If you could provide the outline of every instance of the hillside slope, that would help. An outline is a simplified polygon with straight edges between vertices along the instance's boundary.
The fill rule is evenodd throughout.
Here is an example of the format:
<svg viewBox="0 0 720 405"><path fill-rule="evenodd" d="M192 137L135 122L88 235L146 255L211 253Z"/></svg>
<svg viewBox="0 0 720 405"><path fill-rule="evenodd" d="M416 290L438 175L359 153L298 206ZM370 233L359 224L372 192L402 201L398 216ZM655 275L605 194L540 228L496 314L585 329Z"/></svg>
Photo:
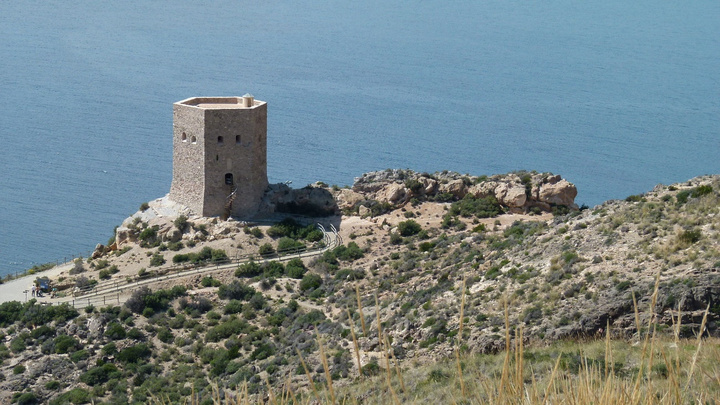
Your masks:
<svg viewBox="0 0 720 405"><path fill-rule="evenodd" d="M77 403L94 398L95 403L143 403L158 395L175 402L195 392L208 402L213 394L208 379L236 391L247 381L249 393L261 393L265 384L308 388L299 353L316 381L325 381L324 367L318 354L319 343L329 358L328 371L337 385L349 385L358 374L357 358L366 373L374 373L389 352L404 369L453 356L462 313L462 351L491 354L505 348L506 330L522 326L526 343L604 336L608 325L613 336L630 340L637 332L633 296L638 303L640 323L652 315L660 331L672 329L674 310L682 310L682 337L699 333L704 309L711 308L703 332L716 336L720 294L719 176L707 176L578 211L568 182L547 174L519 173L490 178L443 173L432 175L395 171L362 176L352 190L320 185L333 195L344 215L322 220L337 224L345 244L315 259L250 264L205 278L198 276L137 291L124 307L89 308L80 312L67 307L12 303L0 305L0 359L0 403L24 395L28 402ZM100 278L123 280L161 268L160 259L169 264L180 254L189 262L203 255L259 254L264 249L315 243L312 228L290 221L272 226L184 217L158 219L157 228L142 219L134 221L135 235L126 235L125 247L77 265L76 274L62 274L58 283L90 283ZM653 314L648 311L657 276L659 289Z"/></svg>

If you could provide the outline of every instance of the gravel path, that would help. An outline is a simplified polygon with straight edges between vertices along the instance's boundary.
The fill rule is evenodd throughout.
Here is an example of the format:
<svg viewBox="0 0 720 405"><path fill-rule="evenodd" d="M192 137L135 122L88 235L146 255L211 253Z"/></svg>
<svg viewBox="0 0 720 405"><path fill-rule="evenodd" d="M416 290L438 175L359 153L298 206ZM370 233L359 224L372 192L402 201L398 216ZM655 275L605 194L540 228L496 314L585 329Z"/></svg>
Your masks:
<svg viewBox="0 0 720 405"><path fill-rule="evenodd" d="M17 301L24 302L32 298L30 290L33 282L36 278L45 276L50 277L55 277L63 272L68 271L73 267L73 263L66 263L43 272L18 278L7 282L0 285L0 303L11 301ZM47 294L39 300L42 301L49 300L49 294Z"/></svg>

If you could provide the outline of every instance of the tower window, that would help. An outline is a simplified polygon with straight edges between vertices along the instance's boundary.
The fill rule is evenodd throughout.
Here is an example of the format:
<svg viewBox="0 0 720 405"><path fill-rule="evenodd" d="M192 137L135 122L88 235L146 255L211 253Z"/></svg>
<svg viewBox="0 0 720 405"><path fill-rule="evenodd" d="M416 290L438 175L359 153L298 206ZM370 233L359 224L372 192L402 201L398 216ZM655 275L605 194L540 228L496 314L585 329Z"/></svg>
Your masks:
<svg viewBox="0 0 720 405"><path fill-rule="evenodd" d="M191 138L191 142L192 144L196 144L197 142L197 140L195 136L192 136Z"/></svg>
<svg viewBox="0 0 720 405"><path fill-rule="evenodd" d="M187 142L187 136L185 132L183 132L181 136L182 143L183 142Z"/></svg>
<svg viewBox="0 0 720 405"><path fill-rule="evenodd" d="M233 185L234 183L233 178L233 174L231 173L226 173L225 176L225 184L228 185Z"/></svg>
<svg viewBox="0 0 720 405"><path fill-rule="evenodd" d="M222 144L221 145L224 143L224 139L223 136L218 136L218 139L217 137L218 144Z"/></svg>
<svg viewBox="0 0 720 405"><path fill-rule="evenodd" d="M240 144L241 143L241 139L240 135L236 135L235 138L236 144Z"/></svg>

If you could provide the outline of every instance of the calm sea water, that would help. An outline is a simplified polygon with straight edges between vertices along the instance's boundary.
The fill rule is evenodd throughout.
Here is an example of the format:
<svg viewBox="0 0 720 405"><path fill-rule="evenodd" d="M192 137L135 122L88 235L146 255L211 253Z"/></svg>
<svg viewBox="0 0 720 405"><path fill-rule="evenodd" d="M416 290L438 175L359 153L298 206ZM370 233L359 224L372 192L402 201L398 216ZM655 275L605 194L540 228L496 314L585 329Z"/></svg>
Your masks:
<svg viewBox="0 0 720 405"><path fill-rule="evenodd" d="M193 96L241 95L248 92L269 103L268 174L272 182L291 180L296 187L319 180L340 185L352 184L354 177L373 169L406 168L429 172L447 169L475 174L492 174L521 169L557 172L579 186L578 203L592 205L648 190L656 184L682 181L701 174L720 173L720 3L713 0L687 2L606 0L585 2L569 1L333 1L101 2L82 0L0 2L0 169L0 275L88 251L111 236L113 228L145 202L168 193L171 179L172 102Z"/></svg>

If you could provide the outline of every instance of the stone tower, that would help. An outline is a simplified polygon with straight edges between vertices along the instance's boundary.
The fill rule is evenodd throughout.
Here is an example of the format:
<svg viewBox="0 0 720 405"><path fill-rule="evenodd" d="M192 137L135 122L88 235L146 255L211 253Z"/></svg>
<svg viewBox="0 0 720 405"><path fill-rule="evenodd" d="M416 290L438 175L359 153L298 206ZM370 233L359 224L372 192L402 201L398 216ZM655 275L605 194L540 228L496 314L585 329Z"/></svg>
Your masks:
<svg viewBox="0 0 720 405"><path fill-rule="evenodd" d="M267 174L267 102L255 100L250 94L240 97L196 97L173 103L173 178L169 198L180 203L202 216L212 216L249 218L257 213L262 197L268 185Z"/></svg>

